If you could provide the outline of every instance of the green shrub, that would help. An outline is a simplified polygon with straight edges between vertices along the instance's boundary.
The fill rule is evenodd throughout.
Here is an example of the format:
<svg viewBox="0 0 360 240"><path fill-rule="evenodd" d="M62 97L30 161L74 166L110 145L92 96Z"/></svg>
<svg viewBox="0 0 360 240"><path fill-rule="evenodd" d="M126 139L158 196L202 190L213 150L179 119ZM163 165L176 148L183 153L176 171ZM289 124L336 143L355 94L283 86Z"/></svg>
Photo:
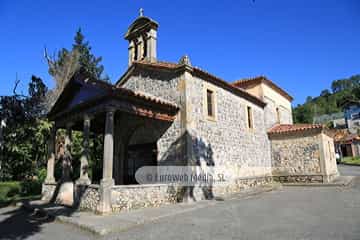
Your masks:
<svg viewBox="0 0 360 240"><path fill-rule="evenodd" d="M37 171L37 175L38 181L40 181L42 183L45 181L47 173L47 169L46 168L42 168Z"/></svg>
<svg viewBox="0 0 360 240"><path fill-rule="evenodd" d="M356 156L358 157L345 157L341 159L341 162L349 164L355 164L360 165L360 157Z"/></svg>
<svg viewBox="0 0 360 240"><path fill-rule="evenodd" d="M21 193L21 186L20 182L0 182L0 200L1 202L6 201L11 198Z"/></svg>
<svg viewBox="0 0 360 240"><path fill-rule="evenodd" d="M29 181L25 181L21 182L21 196L37 195L41 194L41 192L42 182L38 180L27 180Z"/></svg>

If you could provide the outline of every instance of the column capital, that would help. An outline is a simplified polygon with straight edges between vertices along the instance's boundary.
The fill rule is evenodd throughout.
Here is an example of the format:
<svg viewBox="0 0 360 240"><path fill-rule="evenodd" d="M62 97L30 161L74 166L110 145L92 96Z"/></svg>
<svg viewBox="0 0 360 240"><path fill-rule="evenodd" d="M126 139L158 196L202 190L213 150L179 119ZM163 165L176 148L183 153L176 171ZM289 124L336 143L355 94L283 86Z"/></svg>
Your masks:
<svg viewBox="0 0 360 240"><path fill-rule="evenodd" d="M88 120L90 121L94 119L94 115L93 114L89 114L87 113L83 115L83 118L85 121Z"/></svg>
<svg viewBox="0 0 360 240"><path fill-rule="evenodd" d="M116 108L112 106L109 106L105 108L107 114L108 113L115 113L116 112Z"/></svg>

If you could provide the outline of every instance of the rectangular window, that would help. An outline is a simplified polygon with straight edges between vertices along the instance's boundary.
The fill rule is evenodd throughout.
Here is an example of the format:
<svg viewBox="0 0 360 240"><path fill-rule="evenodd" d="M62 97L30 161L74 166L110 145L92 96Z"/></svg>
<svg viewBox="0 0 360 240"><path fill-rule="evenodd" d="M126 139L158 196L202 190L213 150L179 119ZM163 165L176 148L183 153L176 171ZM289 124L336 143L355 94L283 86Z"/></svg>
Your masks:
<svg viewBox="0 0 360 240"><path fill-rule="evenodd" d="M253 127L253 121L252 114L252 110L250 106L247 106L247 114L248 128L252 129Z"/></svg>
<svg viewBox="0 0 360 240"><path fill-rule="evenodd" d="M212 91L208 89L207 90L207 113L209 117L214 117L214 98L213 94L214 95L213 91Z"/></svg>
<svg viewBox="0 0 360 240"><path fill-rule="evenodd" d="M280 112L279 108L276 108L277 122L279 125L280 123Z"/></svg>

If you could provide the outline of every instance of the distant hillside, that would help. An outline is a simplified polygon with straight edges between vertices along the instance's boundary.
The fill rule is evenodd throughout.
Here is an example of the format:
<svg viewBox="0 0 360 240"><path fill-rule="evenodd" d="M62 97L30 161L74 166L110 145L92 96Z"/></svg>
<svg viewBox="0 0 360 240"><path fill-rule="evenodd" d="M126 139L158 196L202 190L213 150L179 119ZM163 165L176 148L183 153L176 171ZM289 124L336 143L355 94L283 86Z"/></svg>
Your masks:
<svg viewBox="0 0 360 240"><path fill-rule="evenodd" d="M354 75L348 78L336 80L332 82L331 86L331 90L327 89L321 91L320 96L314 97L307 97L306 102L298 105L293 109L294 123L312 123L315 116L319 116L325 114L329 114L338 112L342 111L341 107L344 102L348 100L360 100L360 74Z"/></svg>

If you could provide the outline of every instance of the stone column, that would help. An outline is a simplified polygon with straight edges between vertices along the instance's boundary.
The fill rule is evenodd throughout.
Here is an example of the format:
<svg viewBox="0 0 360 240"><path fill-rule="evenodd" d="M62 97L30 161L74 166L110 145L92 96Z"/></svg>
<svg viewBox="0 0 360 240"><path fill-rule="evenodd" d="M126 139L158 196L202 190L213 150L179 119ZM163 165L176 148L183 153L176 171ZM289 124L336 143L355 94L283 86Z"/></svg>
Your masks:
<svg viewBox="0 0 360 240"><path fill-rule="evenodd" d="M99 187L100 195L100 201L97 209L99 213L107 213L111 212L111 196L112 186L114 185L114 181L112 176L113 166L114 139L114 119L115 109L108 109L106 115L104 143L103 164L103 177L100 183L100 189Z"/></svg>
<svg viewBox="0 0 360 240"><path fill-rule="evenodd" d="M55 126L53 127L52 127L48 141L48 152L47 171L47 175L45 181L46 184L55 183L54 173L55 161L55 150L56 134L56 130Z"/></svg>
<svg viewBox="0 0 360 240"><path fill-rule="evenodd" d="M137 59L134 60L141 60L143 59L144 51L144 40L142 36L139 36L137 39L136 48L137 46Z"/></svg>
<svg viewBox="0 0 360 240"><path fill-rule="evenodd" d="M152 62L156 62L157 56L157 45L156 47L157 39L157 32L155 29L151 29L150 32L149 32L146 40L147 44L147 51L146 55L148 59Z"/></svg>
<svg viewBox="0 0 360 240"><path fill-rule="evenodd" d="M134 43L134 41L130 41L128 51L129 52L128 57L128 64L129 68L132 64L132 63L135 59L134 60L135 54L135 47L136 47Z"/></svg>
<svg viewBox="0 0 360 240"><path fill-rule="evenodd" d="M70 123L66 125L65 144L65 153L62 160L62 181L65 182L71 181L70 175L71 171L71 163L72 159L71 152L72 131L71 126L72 128L72 124Z"/></svg>
<svg viewBox="0 0 360 240"><path fill-rule="evenodd" d="M88 164L89 156L89 145L90 125L91 121L89 117L90 116L85 115L84 117L83 128L83 145L82 154L80 160L80 176L78 180L77 179L77 184L85 185L89 185L91 182L88 175L88 168L89 168Z"/></svg>

